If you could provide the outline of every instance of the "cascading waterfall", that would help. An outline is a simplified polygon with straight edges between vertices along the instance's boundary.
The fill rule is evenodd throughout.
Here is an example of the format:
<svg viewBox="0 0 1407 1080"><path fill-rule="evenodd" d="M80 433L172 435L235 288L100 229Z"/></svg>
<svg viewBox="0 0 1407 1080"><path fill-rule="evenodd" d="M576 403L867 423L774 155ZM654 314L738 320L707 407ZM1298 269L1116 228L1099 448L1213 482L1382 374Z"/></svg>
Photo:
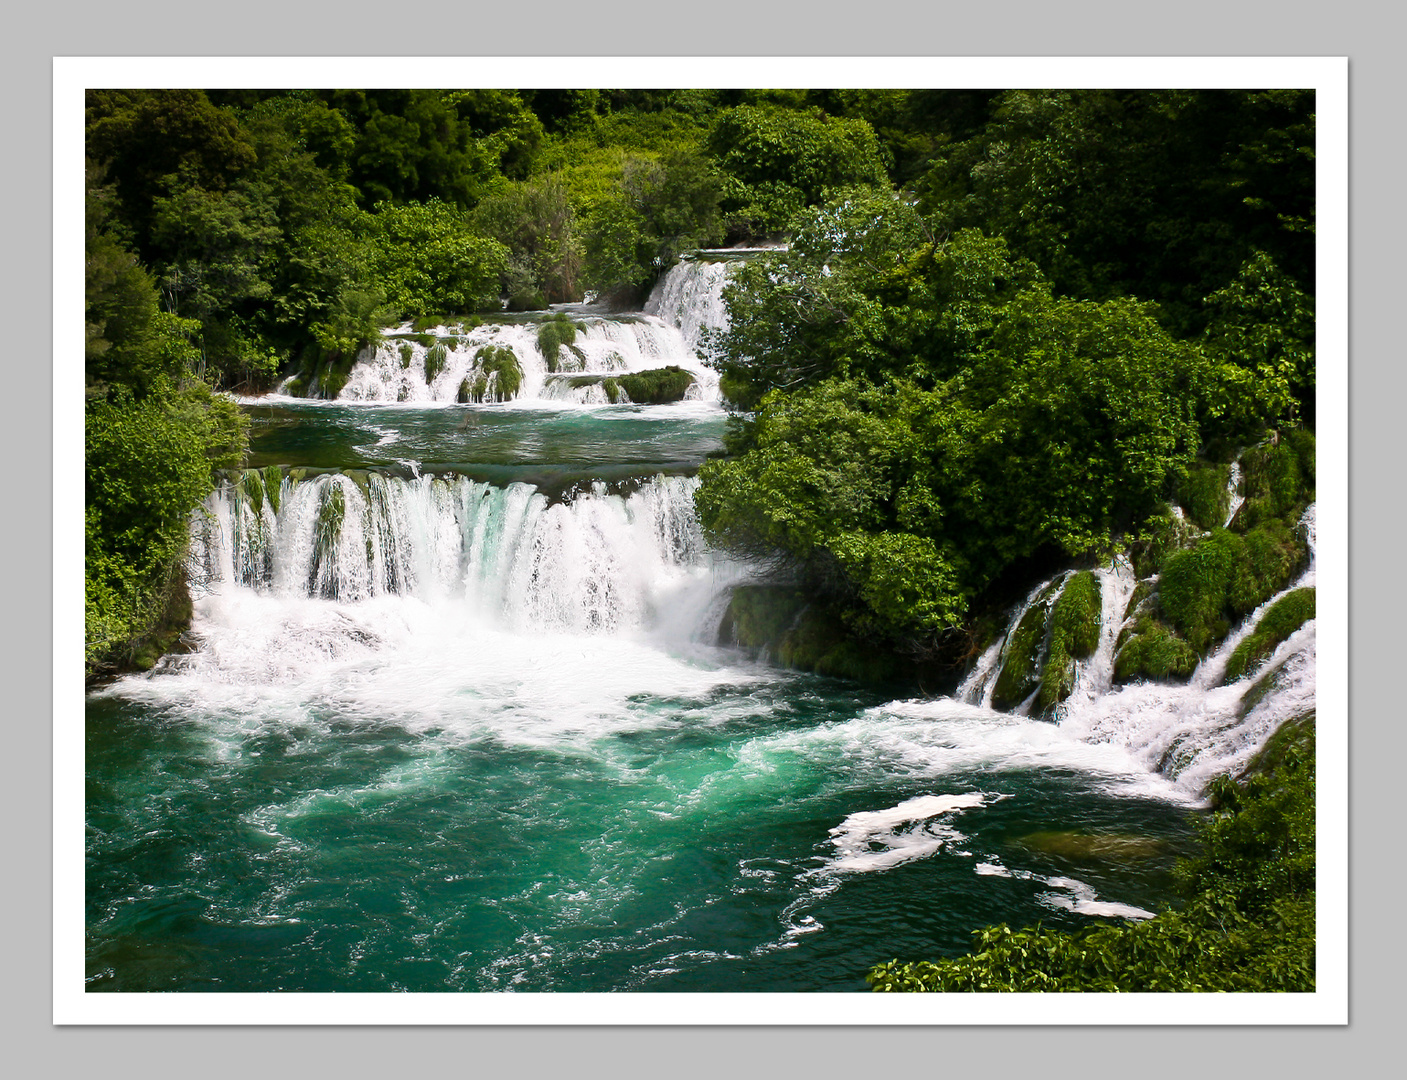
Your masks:
<svg viewBox="0 0 1407 1080"><path fill-rule="evenodd" d="M698 356L703 331L727 326L722 291L731 263L684 260L666 272L656 287L643 313L607 317L572 308L556 314L571 319L575 336L549 357L538 340L541 323L528 316L513 322L490 323L465 329L453 324L430 328L433 344L407 326L389 330L376 348L353 366L337 398L343 401L424 403L450 403L463 400L462 388L482 376L487 386L484 401L600 405L630 401L628 394L616 389L614 396L588 376L611 376L678 365L695 378L685 397L707 401L718 399L718 377ZM509 349L522 372L518 389L506 394L497 389L502 380L485 356L485 350Z"/></svg>
<svg viewBox="0 0 1407 1080"><path fill-rule="evenodd" d="M1300 521L1309 551L1308 568L1286 588L1264 602L1200 663L1187 684L1136 683L1094 695L1072 696L1065 706L1060 723L1072 734L1092 742L1105 742L1125 746L1151 769L1169 777L1188 793L1201 793L1216 776L1238 773L1282 723L1315 708L1315 623L1312 618L1277 647L1273 654L1229 684L1225 680L1228 659L1275 603L1295 590L1315 586L1315 506L1311 504Z"/></svg>
<svg viewBox="0 0 1407 1080"><path fill-rule="evenodd" d="M667 272L655 286L645 307L646 314L658 316L679 329L691 350L697 351L701 346L705 330L726 330L728 321L722 293L733 263L729 261L713 261L697 258L679 262Z"/></svg>
<svg viewBox="0 0 1407 1080"><path fill-rule="evenodd" d="M282 479L276 512L270 498L251 498L249 477L222 486L208 500L194 531L195 560L206 583L243 586L280 596L303 596L352 604L387 594L466 604L485 617L519 629L564 632L606 632L640 627L659 598L713 571L691 506L697 479L659 476L626 495L610 494L603 483L569 501L553 504L531 485L520 483L501 488L459 477L405 479L352 470L300 480Z"/></svg>
<svg viewBox="0 0 1407 1080"><path fill-rule="evenodd" d="M1309 506L1300 522L1309 550L1308 568L1295 580L1260 605L1202 661L1186 684L1143 682L1114 686L1115 651L1137 580L1126 560L1094 572L1101 589L1100 637L1091 657L1076 661L1074 687L1052 717L1063 733L1091 743L1121 746L1153 772L1169 777L1180 790L1197 797L1215 777L1240 771L1280 724L1313 709L1315 700L1315 632L1312 618L1276 648L1273 654L1227 686L1225 679L1228 659L1268 610L1289 593L1315 585L1315 506ZM1070 575L1040 582L1012 612L1007 630L980 655L954 695L960 701L991 709L994 688L1022 621L1036 603L1053 604ZM1034 693L1012 710L1019 715L1030 711Z"/></svg>

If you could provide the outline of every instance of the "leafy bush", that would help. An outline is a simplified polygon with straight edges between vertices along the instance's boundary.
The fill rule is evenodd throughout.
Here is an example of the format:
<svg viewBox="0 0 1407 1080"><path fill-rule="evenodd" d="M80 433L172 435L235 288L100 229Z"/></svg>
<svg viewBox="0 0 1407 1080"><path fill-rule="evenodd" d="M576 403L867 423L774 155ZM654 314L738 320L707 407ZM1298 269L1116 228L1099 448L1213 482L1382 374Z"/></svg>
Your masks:
<svg viewBox="0 0 1407 1080"><path fill-rule="evenodd" d="M444 369L447 363L448 355L448 349L444 345L438 343L427 350L424 363L426 384L432 383Z"/></svg>

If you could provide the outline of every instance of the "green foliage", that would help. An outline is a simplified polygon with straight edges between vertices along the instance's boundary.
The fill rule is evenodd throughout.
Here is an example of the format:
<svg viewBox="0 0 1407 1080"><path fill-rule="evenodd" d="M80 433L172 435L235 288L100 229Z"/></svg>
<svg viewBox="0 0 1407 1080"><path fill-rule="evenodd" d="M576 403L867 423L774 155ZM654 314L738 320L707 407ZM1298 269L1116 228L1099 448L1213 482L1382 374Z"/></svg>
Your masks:
<svg viewBox="0 0 1407 1080"><path fill-rule="evenodd" d="M1217 362L1217 391L1210 400L1209 411L1222 429L1233 432L1252 432L1298 419L1304 406L1312 413L1315 380L1315 329L1314 300L1264 252L1258 251L1243 265L1235 279L1206 298L1211 317L1205 333L1208 351Z"/></svg>
<svg viewBox="0 0 1407 1080"><path fill-rule="evenodd" d="M1303 564L1306 551L1293 527L1281 520L1270 520L1243 536L1218 528L1193 548L1170 555L1163 565L1159 591L1161 609L1171 623L1199 653L1204 654L1226 636L1234 620L1244 616L1287 585Z"/></svg>
<svg viewBox="0 0 1407 1080"><path fill-rule="evenodd" d="M707 146L725 176L722 208L735 232L756 237L781 232L798 211L820 202L826 189L865 185L888 185L883 153L872 128L863 119L827 117L817 113L785 108L747 105L721 112L710 128Z"/></svg>
<svg viewBox="0 0 1407 1080"><path fill-rule="evenodd" d="M402 317L450 311L474 312L496 305L501 280L508 266L508 250L498 241L477 235L466 215L446 203L433 199L427 202L399 205L380 203L369 221L369 235L372 242L372 272L386 293L388 306Z"/></svg>
<svg viewBox="0 0 1407 1080"><path fill-rule="evenodd" d="M718 210L721 182L709 162L689 151L676 151L658 158L628 155L621 160L619 177L612 188L594 203L587 214L584 241L586 284L603 298L620 303L639 298L639 292L683 252L710 242L722 234Z"/></svg>
<svg viewBox="0 0 1407 1080"><path fill-rule="evenodd" d="M944 232L975 226L1006 237L1015 252L1036 262L1060 293L1098 299L1127 294L1160 303L1167 324L1181 336L1198 335L1215 312L1203 306L1203 299L1230 285L1259 251L1267 254L1300 288L1312 288L1314 260L1314 96L1312 91L1014 90L996 96L987 122L969 138L937 148L934 166L920 183L923 205Z"/></svg>
<svg viewBox="0 0 1407 1080"><path fill-rule="evenodd" d="M770 547L805 561L842 531L905 532L929 542L952 573L933 576L925 559L910 564L916 573L953 582L946 601L928 610L956 612L1014 562L1050 546L1075 556L1108 550L1124 524L1153 510L1170 477L1185 468L1197 442L1194 402L1205 369L1199 352L1170 339L1142 306L1123 300L1097 304L1055 299L1040 288L1020 291L1000 306L1000 319L964 367L931 390L893 380L880 388L836 380L766 397L733 446L740 458L704 466L698 503L705 526L723 545L758 553ZM740 313L736 293L730 308L746 337L764 333L762 319ZM946 617L926 623L932 631L947 624Z"/></svg>
<svg viewBox="0 0 1407 1080"><path fill-rule="evenodd" d="M1183 518L1174 513L1171 507L1163 506L1143 520L1137 529L1126 535L1126 541L1135 572L1141 578L1146 578L1159 572L1163 562L1169 554L1185 546L1189 536L1195 532Z"/></svg>
<svg viewBox="0 0 1407 1080"><path fill-rule="evenodd" d="M1271 654L1277 646L1309 620L1315 617L1315 588L1293 589L1268 609L1257 623L1252 633L1242 640L1233 651L1227 663L1223 681L1229 683L1239 679Z"/></svg>
<svg viewBox="0 0 1407 1080"><path fill-rule="evenodd" d="M447 363L448 353L446 346L437 343L426 351L424 362L425 380L427 384L432 383L444 369Z"/></svg>
<svg viewBox="0 0 1407 1080"><path fill-rule="evenodd" d="M522 368L515 353L509 346L483 346L475 353L474 362L478 371L461 383L458 400L462 403L475 403L489 400L506 401L516 396L523 378Z"/></svg>
<svg viewBox="0 0 1407 1080"><path fill-rule="evenodd" d="M1244 544L1238 536L1217 528L1208 538L1189 550L1173 554L1165 561L1160 581L1159 595L1162 610L1172 624L1198 653L1204 654L1230 630L1228 614L1230 584L1244 556Z"/></svg>
<svg viewBox="0 0 1407 1080"><path fill-rule="evenodd" d="M971 954L934 961L879 963L866 978L877 992L1311 992L1315 986L1314 766L1311 743L1307 752L1291 743L1273 773L1260 773L1241 783L1225 777L1211 787L1216 811L1199 824L1200 853L1178 865L1177 878L1190 899L1178 910L1166 910L1146 921L1069 932L998 925L976 931Z"/></svg>
<svg viewBox="0 0 1407 1080"><path fill-rule="evenodd" d="M515 90L382 89L333 91L320 95L351 122L358 134L349 160L349 180L373 202L423 202L437 198L459 207L472 207L500 175L525 176L543 136L541 125Z"/></svg>
<svg viewBox="0 0 1407 1080"><path fill-rule="evenodd" d="M508 185L479 202L470 219L482 234L499 241L511 252L502 286L513 310L541 309L552 303L580 300L583 251L575 209L560 177L551 175Z"/></svg>
<svg viewBox="0 0 1407 1080"><path fill-rule="evenodd" d="M136 400L126 389L88 403L85 419L86 640L85 659L89 673L127 666L166 613L180 587L189 516L211 488L214 469L237 466L245 451L248 423L230 399L212 393L203 383L193 383L180 390L169 388Z"/></svg>
<svg viewBox="0 0 1407 1080"><path fill-rule="evenodd" d="M1292 429L1279 439L1250 449L1243 456L1245 504L1238 514L1237 527L1249 530L1269 520L1296 517L1314 497L1315 469L1315 443L1313 434L1302 429Z"/></svg>
<svg viewBox="0 0 1407 1080"><path fill-rule="evenodd" d="M1149 616L1142 616L1134 625L1121 643L1115 659L1115 681L1122 683L1143 679L1184 681L1191 676L1200 659L1195 649L1167 626Z"/></svg>

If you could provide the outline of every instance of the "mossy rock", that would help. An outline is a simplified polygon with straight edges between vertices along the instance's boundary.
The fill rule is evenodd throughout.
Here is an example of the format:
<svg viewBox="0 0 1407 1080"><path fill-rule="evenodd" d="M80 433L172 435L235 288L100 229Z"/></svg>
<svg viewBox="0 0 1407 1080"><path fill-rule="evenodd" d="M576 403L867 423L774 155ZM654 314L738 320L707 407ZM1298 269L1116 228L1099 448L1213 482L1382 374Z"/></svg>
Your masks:
<svg viewBox="0 0 1407 1080"><path fill-rule="evenodd" d="M1263 523L1245 534L1243 553L1228 591L1228 606L1234 616L1245 616L1287 586L1308 564L1308 547L1295 521L1274 519Z"/></svg>
<svg viewBox="0 0 1407 1080"><path fill-rule="evenodd" d="M1270 518L1244 535L1218 528L1192 548L1172 554L1165 561L1159 585L1159 605L1166 622L1177 630L1202 656L1227 636L1234 623L1286 587L1307 563L1308 549L1294 521Z"/></svg>
<svg viewBox="0 0 1407 1080"><path fill-rule="evenodd" d="M1210 536L1191 549L1174 553L1166 559L1160 578L1159 593L1160 607L1167 620L1199 654L1204 654L1230 631L1231 624L1227 611L1231 585L1244 559L1245 553L1242 538L1218 528Z"/></svg>
<svg viewBox="0 0 1407 1080"><path fill-rule="evenodd" d="M1155 589L1153 582L1149 580L1141 580L1136 585L1122 615L1121 624L1126 623L1136 615L1144 606L1151 607Z"/></svg>
<svg viewBox="0 0 1407 1080"><path fill-rule="evenodd" d="M1229 465L1198 461L1191 466L1178 488L1178 501L1187 514L1188 518L1205 531L1224 526L1230 509L1230 494L1228 489L1231 471Z"/></svg>
<svg viewBox="0 0 1407 1080"><path fill-rule="evenodd" d="M488 345L480 348L474 355L474 362L479 370L461 382L458 397L460 403L479 403L489 399L506 402L516 396L521 387L524 372L512 347Z"/></svg>
<svg viewBox="0 0 1407 1080"><path fill-rule="evenodd" d="M408 342L401 342L398 347L402 370L410 369L413 358L413 346Z"/></svg>
<svg viewBox="0 0 1407 1080"><path fill-rule="evenodd" d="M427 350L424 361L425 379L427 385L434 382L437 377L441 374L447 365L449 350L445 345L437 343Z"/></svg>
<svg viewBox="0 0 1407 1080"><path fill-rule="evenodd" d="M1136 834L1105 834L1050 830L1028 834L1017 839L1015 843L1024 848L1074 861L1142 861L1163 856L1168 848L1166 842L1160 839Z"/></svg>
<svg viewBox="0 0 1407 1080"><path fill-rule="evenodd" d="M812 603L807 595L794 587L754 585L735 587L719 629L719 642L769 654L776 663L789 668L870 683L895 681L905 675L906 663L889 649L853 638L836 612Z"/></svg>
<svg viewBox="0 0 1407 1080"><path fill-rule="evenodd" d="M1267 610L1251 632L1237 646L1228 660L1224 677L1224 683L1234 682L1271 655L1280 644L1309 620L1315 618L1316 602L1316 590L1310 587L1297 589L1285 595Z"/></svg>
<svg viewBox="0 0 1407 1080"><path fill-rule="evenodd" d="M1316 743L1316 710L1311 711L1292 717L1281 723L1262 747L1252 758L1237 779L1243 781L1255 775L1272 775L1288 760L1295 758L1304 759L1313 757Z"/></svg>
<svg viewBox="0 0 1407 1080"><path fill-rule="evenodd" d="M896 655L880 647L856 640L848 634L837 614L819 605L804 607L784 636L776 654L778 661L785 666L822 675L846 678L861 682L878 683L893 681L901 676L904 665Z"/></svg>
<svg viewBox="0 0 1407 1080"><path fill-rule="evenodd" d="M1114 678L1119 684L1145 679L1160 681L1186 681L1195 670L1200 659L1196 650L1167 626L1150 618L1140 620L1125 637L1115 657Z"/></svg>
<svg viewBox="0 0 1407 1080"><path fill-rule="evenodd" d="M1283 433L1277 442L1252 448L1242 456L1243 486L1246 502L1238 513L1236 524L1240 529L1248 530L1273 519L1295 519L1308 503L1314 501L1316 457L1314 435L1304 429L1293 429Z"/></svg>
<svg viewBox="0 0 1407 1080"><path fill-rule="evenodd" d="M1038 687L1040 663L1046 638L1046 629L1049 612L1049 598L1054 589L1052 585L1041 594L1025 613L1006 643L1004 659L993 690L993 706L1001 711L1019 705Z"/></svg>
<svg viewBox="0 0 1407 1080"><path fill-rule="evenodd" d="M282 476L279 466L275 465L269 465L264 469L263 478L263 484L267 500L276 516L281 510L281 498Z"/></svg>
<svg viewBox="0 0 1407 1080"><path fill-rule="evenodd" d="M1048 714L1069 696L1074 686L1076 659L1088 658L1098 645L1102 613L1101 590L1096 575L1086 570L1070 576L1052 607L1047 658L1042 670L1036 704L1042 713Z"/></svg>
<svg viewBox="0 0 1407 1080"><path fill-rule="evenodd" d="M1169 555L1185 548L1196 535L1195 529L1169 506L1164 506L1161 510L1146 519L1135 536L1129 541L1129 554L1134 571L1139 578L1149 577L1159 572Z"/></svg>
<svg viewBox="0 0 1407 1080"><path fill-rule="evenodd" d="M616 381L632 403L641 404L663 404L682 400L695 382L693 374L675 365L662 368L615 376Z"/></svg>
<svg viewBox="0 0 1407 1080"><path fill-rule="evenodd" d="M559 313L546 319L540 324L537 336L538 347L543 356L549 373L556 373L559 369L561 346L573 344L576 337L576 326L568 316Z"/></svg>
<svg viewBox="0 0 1407 1080"><path fill-rule="evenodd" d="M719 643L757 650L767 649L775 655L784 636L808 601L807 596L794 589L780 586L746 585L734 588L719 629Z"/></svg>

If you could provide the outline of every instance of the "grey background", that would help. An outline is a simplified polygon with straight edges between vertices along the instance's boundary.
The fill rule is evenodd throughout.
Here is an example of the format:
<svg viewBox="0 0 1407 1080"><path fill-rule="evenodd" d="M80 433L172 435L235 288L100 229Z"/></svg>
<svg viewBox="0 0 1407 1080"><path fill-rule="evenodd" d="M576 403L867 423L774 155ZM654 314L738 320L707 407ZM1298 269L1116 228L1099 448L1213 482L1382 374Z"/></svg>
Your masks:
<svg viewBox="0 0 1407 1080"><path fill-rule="evenodd" d="M6 388L32 406L2 431L11 484L4 533L6 611L7 741L3 808L11 854L3 898L7 946L3 968L5 1057L19 1064L17 1075L199 1076L604 1075L615 1077L939 1075L1168 1076L1239 1068L1294 1077L1374 1069L1387 1046L1401 993L1391 965L1399 957L1395 828L1389 833L1402 752L1402 709L1386 685L1402 637L1391 617L1402 591L1383 579L1398 490L1387 440L1398 424L1402 358L1392 326L1404 275L1393 256L1403 234L1399 50L1402 20L1381 3L1238 5L1219 0L1136 7L1125 2L1047 4L1018 0L961 10L927 4L769 6L732 0L685 7L594 3L473 6L417 3L303 7L255 0L235 7L139 2L96 8L26 6L7 18L4 260L5 317L38 332L6 335ZM1347 55L1350 59L1351 360L1350 364L1351 674L1351 1022L1347 1029L968 1028L599 1028L499 1029L387 1028L55 1028L51 1026L50 615L52 478L45 464L51 430L50 359L44 347L50 312L51 58L56 55L363 55L437 53L476 55Z"/></svg>

